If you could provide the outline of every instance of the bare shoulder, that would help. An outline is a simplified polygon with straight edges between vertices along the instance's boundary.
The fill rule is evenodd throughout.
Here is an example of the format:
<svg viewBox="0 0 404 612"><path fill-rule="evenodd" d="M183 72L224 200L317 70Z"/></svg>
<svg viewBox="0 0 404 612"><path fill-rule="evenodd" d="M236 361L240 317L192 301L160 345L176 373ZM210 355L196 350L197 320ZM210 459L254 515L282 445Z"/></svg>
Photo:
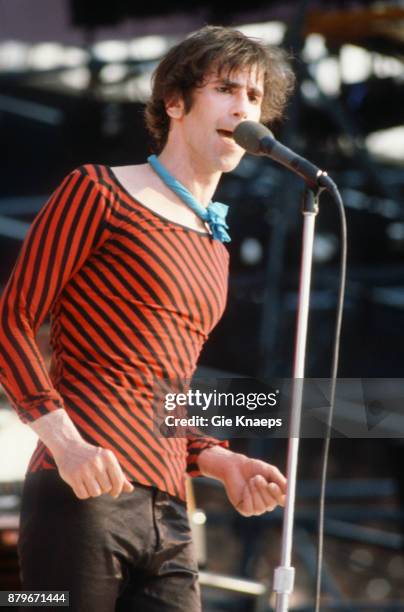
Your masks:
<svg viewBox="0 0 404 612"><path fill-rule="evenodd" d="M158 177L148 164L113 167L111 169L116 178L123 187L135 198L147 205L152 206L160 200L164 196L164 192L167 188L163 185ZM170 195L170 190L167 195Z"/></svg>
<svg viewBox="0 0 404 612"><path fill-rule="evenodd" d="M154 171L149 164L142 164L140 165L135 165L111 167L113 173L118 181L133 198L146 207L169 220L204 233L206 233L206 227L200 218L165 185Z"/></svg>
<svg viewBox="0 0 404 612"><path fill-rule="evenodd" d="M132 193L142 190L147 186L150 185L151 178L150 168L148 164L141 164L137 165L133 165L110 167L113 173L120 183Z"/></svg>

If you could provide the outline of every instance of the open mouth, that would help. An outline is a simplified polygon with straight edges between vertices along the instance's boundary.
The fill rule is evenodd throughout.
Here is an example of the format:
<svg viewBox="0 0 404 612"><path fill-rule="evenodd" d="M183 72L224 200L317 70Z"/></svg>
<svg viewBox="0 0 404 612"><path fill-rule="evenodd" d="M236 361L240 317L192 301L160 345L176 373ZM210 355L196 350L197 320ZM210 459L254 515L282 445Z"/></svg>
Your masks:
<svg viewBox="0 0 404 612"><path fill-rule="evenodd" d="M229 130L219 129L217 131L221 136L233 139L233 132Z"/></svg>

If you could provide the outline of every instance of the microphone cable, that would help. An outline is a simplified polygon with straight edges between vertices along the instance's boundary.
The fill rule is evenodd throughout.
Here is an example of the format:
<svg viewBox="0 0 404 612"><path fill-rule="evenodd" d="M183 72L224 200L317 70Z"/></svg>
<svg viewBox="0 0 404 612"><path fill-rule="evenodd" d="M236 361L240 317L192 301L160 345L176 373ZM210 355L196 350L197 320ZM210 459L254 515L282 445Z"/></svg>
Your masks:
<svg viewBox="0 0 404 612"><path fill-rule="evenodd" d="M327 176L327 190L338 208L340 219L340 238L341 242L340 257L340 281L338 293L337 308L337 312L334 335L334 343L331 373L330 402L327 424L323 448L319 506L318 545L317 549L316 568L316 579L315 612L320 612L321 585L324 543L325 494L330 442L330 435L334 411L338 366L343 309L346 281L347 247L347 230L346 217L342 198L335 183Z"/></svg>

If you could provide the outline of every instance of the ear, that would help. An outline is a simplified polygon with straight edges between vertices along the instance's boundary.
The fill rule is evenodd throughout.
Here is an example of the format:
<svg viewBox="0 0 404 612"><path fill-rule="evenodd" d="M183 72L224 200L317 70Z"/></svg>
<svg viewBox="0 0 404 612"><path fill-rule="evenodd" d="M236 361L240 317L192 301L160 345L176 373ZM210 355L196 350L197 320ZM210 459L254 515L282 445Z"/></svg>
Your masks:
<svg viewBox="0 0 404 612"><path fill-rule="evenodd" d="M166 101L165 108L168 116L173 119L181 119L184 114L184 102L181 96L177 96L179 97L174 97Z"/></svg>

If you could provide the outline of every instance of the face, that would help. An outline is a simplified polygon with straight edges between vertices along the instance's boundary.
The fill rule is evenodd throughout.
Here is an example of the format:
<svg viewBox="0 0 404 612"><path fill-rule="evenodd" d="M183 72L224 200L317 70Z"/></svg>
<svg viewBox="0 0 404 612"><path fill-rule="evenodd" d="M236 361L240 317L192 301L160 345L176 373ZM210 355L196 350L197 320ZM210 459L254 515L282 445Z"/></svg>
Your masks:
<svg viewBox="0 0 404 612"><path fill-rule="evenodd" d="M171 129L193 162L197 164L207 172L227 172L233 170L238 164L245 151L235 143L232 134L235 128L241 121L248 120L259 121L263 96L263 79L258 69L253 67L226 74L210 73L202 86L193 90L193 103L189 112L185 113L184 105L182 99L167 106L167 111L171 119Z"/></svg>

